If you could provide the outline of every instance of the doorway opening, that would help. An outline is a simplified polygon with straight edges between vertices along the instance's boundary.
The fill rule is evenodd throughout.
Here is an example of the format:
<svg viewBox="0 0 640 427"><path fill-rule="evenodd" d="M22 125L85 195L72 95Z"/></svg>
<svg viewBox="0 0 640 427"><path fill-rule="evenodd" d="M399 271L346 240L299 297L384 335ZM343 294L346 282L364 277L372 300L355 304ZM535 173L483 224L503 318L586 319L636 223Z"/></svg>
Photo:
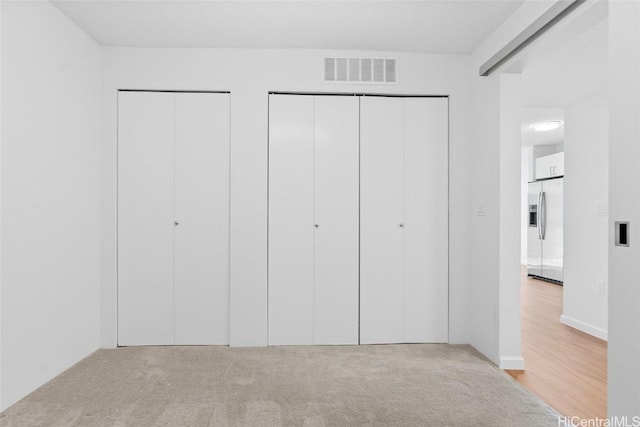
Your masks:
<svg viewBox="0 0 640 427"><path fill-rule="evenodd" d="M527 63L521 70L522 131L521 182L521 301L522 355L526 364L525 371L509 371L512 377L536 394L562 415L584 418L606 418L607 414L608 220L608 120L607 86L608 22L605 17L584 27L551 52Z"/></svg>

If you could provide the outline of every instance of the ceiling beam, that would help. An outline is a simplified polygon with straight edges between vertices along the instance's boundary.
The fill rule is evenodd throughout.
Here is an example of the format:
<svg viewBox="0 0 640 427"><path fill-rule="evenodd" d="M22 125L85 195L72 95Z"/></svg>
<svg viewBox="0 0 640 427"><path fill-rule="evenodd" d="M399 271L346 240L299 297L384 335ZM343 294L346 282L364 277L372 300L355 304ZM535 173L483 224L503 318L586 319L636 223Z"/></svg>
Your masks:
<svg viewBox="0 0 640 427"><path fill-rule="evenodd" d="M544 13L509 42L488 60L480 66L479 71L480 76L488 76L496 69L531 43L551 28L557 23L586 1L587 0L569 0L567 1L558 1Z"/></svg>

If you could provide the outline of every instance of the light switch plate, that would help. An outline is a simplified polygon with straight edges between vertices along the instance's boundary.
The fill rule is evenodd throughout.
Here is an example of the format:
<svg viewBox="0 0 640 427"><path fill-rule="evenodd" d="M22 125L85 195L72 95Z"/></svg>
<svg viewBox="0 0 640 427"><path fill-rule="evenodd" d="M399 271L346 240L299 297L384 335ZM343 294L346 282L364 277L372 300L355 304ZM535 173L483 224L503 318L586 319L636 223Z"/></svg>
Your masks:
<svg viewBox="0 0 640 427"><path fill-rule="evenodd" d="M615 238L614 242L615 246L626 247L630 247L630 223L627 221L616 221L614 224L614 238Z"/></svg>

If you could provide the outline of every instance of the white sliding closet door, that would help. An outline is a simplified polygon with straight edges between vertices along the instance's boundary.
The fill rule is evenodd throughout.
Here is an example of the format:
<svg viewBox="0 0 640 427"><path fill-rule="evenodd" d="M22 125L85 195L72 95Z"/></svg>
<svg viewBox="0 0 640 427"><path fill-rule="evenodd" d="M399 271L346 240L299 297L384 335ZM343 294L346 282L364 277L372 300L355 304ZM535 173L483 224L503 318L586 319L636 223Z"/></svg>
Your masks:
<svg viewBox="0 0 640 427"><path fill-rule="evenodd" d="M174 96L168 93L134 92L120 92L118 96L118 345L173 345L173 285L174 229L173 172Z"/></svg>
<svg viewBox="0 0 640 427"><path fill-rule="evenodd" d="M314 251L314 344L358 344L358 322L359 190L358 164L359 160L359 128L358 124L359 102L357 97L333 96L317 96L315 100L314 181L315 230Z"/></svg>
<svg viewBox="0 0 640 427"><path fill-rule="evenodd" d="M360 340L361 344L403 342L404 318L403 253L403 168L404 124L403 98L363 97L361 101L361 236Z"/></svg>
<svg viewBox="0 0 640 427"><path fill-rule="evenodd" d="M313 177L314 96L271 95L269 99L269 173L268 258L268 341L270 345L313 344L313 241L314 237L313 208L314 202Z"/></svg>
<svg viewBox="0 0 640 427"><path fill-rule="evenodd" d="M444 98L400 98L364 97L361 101L361 250L361 343L448 342L448 101Z"/></svg>
<svg viewBox="0 0 640 427"><path fill-rule="evenodd" d="M335 96L271 95L270 99L269 156L269 345L319 344L357 344L358 340L358 134L358 101L357 97Z"/></svg>
<svg viewBox="0 0 640 427"><path fill-rule="evenodd" d="M175 223L175 336L175 345L228 344L229 340L229 139L229 95L209 93L175 93Z"/></svg>
<svg viewBox="0 0 640 427"><path fill-rule="evenodd" d="M229 95L205 93L137 92L119 92L118 121L118 345L167 345L228 344L229 314Z"/></svg>

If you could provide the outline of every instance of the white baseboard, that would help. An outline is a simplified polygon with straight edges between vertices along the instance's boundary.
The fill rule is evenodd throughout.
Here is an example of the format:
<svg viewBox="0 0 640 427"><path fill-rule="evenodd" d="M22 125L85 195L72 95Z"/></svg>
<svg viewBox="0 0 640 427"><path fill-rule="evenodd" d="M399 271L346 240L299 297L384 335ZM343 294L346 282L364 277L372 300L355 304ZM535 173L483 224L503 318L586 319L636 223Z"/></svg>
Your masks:
<svg viewBox="0 0 640 427"><path fill-rule="evenodd" d="M561 323L568 326L579 330L583 332L601 339L608 341L608 332L603 329L562 314L560 319Z"/></svg>
<svg viewBox="0 0 640 427"><path fill-rule="evenodd" d="M500 358L500 369L507 370L524 370L525 365L524 360L521 356L505 356Z"/></svg>

